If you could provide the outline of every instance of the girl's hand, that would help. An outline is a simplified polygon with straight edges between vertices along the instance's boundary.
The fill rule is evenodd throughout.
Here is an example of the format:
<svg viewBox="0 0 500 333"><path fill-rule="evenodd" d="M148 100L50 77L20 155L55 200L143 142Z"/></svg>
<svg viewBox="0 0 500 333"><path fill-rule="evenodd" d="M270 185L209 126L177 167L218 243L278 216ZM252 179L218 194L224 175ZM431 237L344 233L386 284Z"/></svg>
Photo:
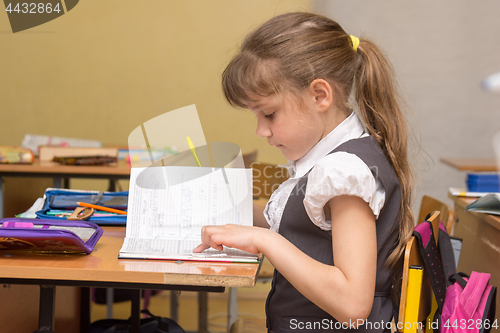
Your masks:
<svg viewBox="0 0 500 333"><path fill-rule="evenodd" d="M216 226L204 226L201 230L201 237L202 243L193 250L193 252L198 253L211 247L222 252L223 246L226 246L235 248L255 254L260 253L258 243L262 240L265 233L269 231L268 229L259 228L257 227L236 225L232 224L226 224L228 225Z"/></svg>

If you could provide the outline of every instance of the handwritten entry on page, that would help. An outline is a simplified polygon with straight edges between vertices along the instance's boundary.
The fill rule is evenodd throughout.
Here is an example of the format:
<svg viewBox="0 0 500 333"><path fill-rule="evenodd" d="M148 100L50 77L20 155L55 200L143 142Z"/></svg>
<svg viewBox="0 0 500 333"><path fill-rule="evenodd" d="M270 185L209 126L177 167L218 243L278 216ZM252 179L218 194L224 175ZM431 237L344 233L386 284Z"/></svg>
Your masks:
<svg viewBox="0 0 500 333"><path fill-rule="evenodd" d="M145 258L199 260L215 260L232 261L234 255L245 261L256 261L257 256L236 249L226 248L221 252L210 249L201 254L193 254L192 249L201 243L201 228L205 225L223 225L227 223L252 226L253 222L252 207L252 170L241 168L223 168L165 166L165 167L131 168L126 235L119 258Z"/></svg>

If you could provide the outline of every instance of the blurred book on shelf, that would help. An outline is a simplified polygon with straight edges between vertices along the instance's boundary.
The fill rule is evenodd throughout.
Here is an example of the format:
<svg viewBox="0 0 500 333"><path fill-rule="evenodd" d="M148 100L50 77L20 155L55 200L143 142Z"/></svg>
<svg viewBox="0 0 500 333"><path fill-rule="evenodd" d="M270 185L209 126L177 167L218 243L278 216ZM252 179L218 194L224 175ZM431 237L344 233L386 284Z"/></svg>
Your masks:
<svg viewBox="0 0 500 333"><path fill-rule="evenodd" d="M39 150L39 160L43 162L51 161L66 165L101 165L115 163L117 162L118 150L117 148L100 148L78 147L68 147L46 146L42 146Z"/></svg>
<svg viewBox="0 0 500 333"><path fill-rule="evenodd" d="M61 137L40 135L26 134L22 142L22 147L31 149L34 155L38 157L39 151L39 147L44 146L74 147L78 147L101 148L102 144L100 141L74 138L67 138Z"/></svg>
<svg viewBox="0 0 500 333"><path fill-rule="evenodd" d="M132 148L122 148L118 149L118 160L125 160L129 162L140 161L146 161L148 162L161 160L163 158L178 154L178 152L175 147L154 147L150 148L146 147L136 147Z"/></svg>
<svg viewBox="0 0 500 333"><path fill-rule="evenodd" d="M16 146L0 146L0 164L29 164L33 163L34 159L34 154L30 149Z"/></svg>

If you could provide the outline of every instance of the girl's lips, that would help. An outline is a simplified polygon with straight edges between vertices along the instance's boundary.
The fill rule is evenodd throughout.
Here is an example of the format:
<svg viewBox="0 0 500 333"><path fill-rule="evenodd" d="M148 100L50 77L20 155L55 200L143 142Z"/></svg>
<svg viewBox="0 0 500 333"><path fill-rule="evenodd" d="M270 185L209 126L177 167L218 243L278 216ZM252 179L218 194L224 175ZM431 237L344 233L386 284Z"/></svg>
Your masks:
<svg viewBox="0 0 500 333"><path fill-rule="evenodd" d="M281 144L276 144L268 143L272 146L276 146L274 147L280 148L284 146Z"/></svg>

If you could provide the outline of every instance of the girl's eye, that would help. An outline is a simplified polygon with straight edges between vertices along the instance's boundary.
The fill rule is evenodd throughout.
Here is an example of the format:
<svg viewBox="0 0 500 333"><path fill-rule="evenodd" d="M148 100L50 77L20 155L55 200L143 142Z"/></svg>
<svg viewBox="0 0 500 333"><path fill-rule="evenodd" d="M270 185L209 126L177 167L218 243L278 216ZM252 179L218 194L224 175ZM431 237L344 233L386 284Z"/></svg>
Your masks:
<svg viewBox="0 0 500 333"><path fill-rule="evenodd" d="M275 116L275 112L274 112L270 114L266 114L265 117L268 118L273 118Z"/></svg>

